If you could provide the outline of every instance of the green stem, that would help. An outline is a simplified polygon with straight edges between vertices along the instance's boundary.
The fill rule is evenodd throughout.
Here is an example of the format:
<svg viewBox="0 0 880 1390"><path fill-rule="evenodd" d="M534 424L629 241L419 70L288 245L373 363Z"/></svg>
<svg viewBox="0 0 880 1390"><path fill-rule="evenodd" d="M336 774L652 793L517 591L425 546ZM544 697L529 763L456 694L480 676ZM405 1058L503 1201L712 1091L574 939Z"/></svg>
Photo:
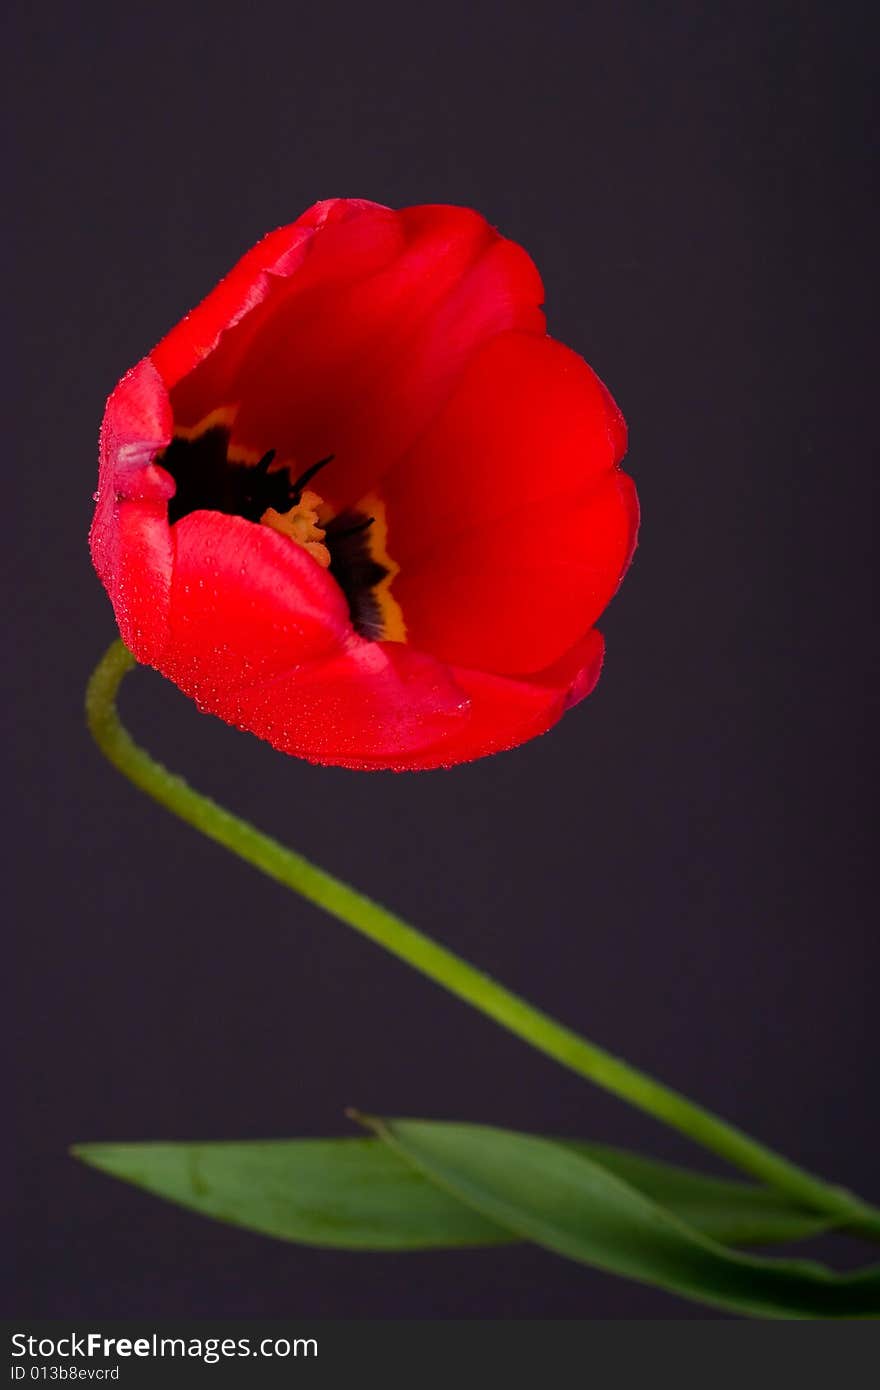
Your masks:
<svg viewBox="0 0 880 1390"><path fill-rule="evenodd" d="M379 905L199 793L136 745L120 721L114 702L121 680L136 662L119 639L112 644L91 676L85 700L89 728L105 756L135 785L186 822L287 887L349 925L559 1063L674 1128L741 1169L805 1205L867 1235L880 1236L880 1213L846 1190L830 1186L656 1080L649 1077L560 1024Z"/></svg>

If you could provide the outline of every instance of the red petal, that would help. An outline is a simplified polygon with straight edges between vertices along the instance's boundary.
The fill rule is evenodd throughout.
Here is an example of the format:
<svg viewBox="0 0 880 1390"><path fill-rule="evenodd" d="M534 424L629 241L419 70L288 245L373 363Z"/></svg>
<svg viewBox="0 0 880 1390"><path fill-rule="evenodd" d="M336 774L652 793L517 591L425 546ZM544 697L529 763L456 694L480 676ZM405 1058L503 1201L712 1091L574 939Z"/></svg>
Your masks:
<svg viewBox="0 0 880 1390"><path fill-rule="evenodd" d="M372 760L363 757L346 761L345 765L362 770L426 770L455 765L515 747L549 730L565 712L591 692L600 674L604 650L601 634L594 628L552 667L526 682L453 667L451 674L459 688L469 699L467 714L455 730L424 747Z"/></svg>
<svg viewBox="0 0 880 1390"><path fill-rule="evenodd" d="M406 210L419 218L405 223L411 236L417 233L409 251L390 270L362 287L382 313L392 298L388 282L395 281L394 294L401 296L395 322L386 319L357 370L347 370L344 402L329 400L326 425L315 420L320 432L300 452L322 455L333 450L335 462L324 478L330 501L338 506L358 502L394 465L442 407L473 353L489 338L509 330L544 335L543 286L534 264L521 247L500 237L476 214L457 209L428 207Z"/></svg>
<svg viewBox="0 0 880 1390"><path fill-rule="evenodd" d="M168 617L170 582L173 564L173 545L167 522L167 510L164 503L123 501L118 506L116 520L117 562L111 583L107 583L121 637L138 661L159 665L168 642Z"/></svg>
<svg viewBox="0 0 880 1390"><path fill-rule="evenodd" d="M213 410L240 402L244 380L253 365L255 344L283 320L289 319L301 302L307 306L326 293L331 286L339 289L362 280L392 262L404 246L403 232L396 214L385 207L339 200L332 204L332 216L308 233L308 240L287 260L283 274L263 273L258 283L259 297L218 334L213 349L173 386L172 397L177 422L192 427ZM277 363L270 362L260 374L258 393L268 385L285 390L287 382ZM250 441L259 447L273 425L270 418ZM309 355L296 366L305 368ZM283 356L284 365L288 367L291 358ZM288 231L300 228L303 218Z"/></svg>
<svg viewBox="0 0 880 1390"><path fill-rule="evenodd" d="M543 333L541 280L524 250L500 238L478 214L462 208L420 207L395 213L377 207L321 230L311 241L308 256L290 280L221 340L217 350L174 391L175 415L184 424L193 424L220 405L237 404L233 442L261 452L270 447L301 470L330 453L335 461L323 478L322 490L335 508L357 502L410 443L439 408L469 355L487 336L511 328Z"/></svg>
<svg viewBox="0 0 880 1390"><path fill-rule="evenodd" d="M203 709L263 738L282 751L312 761L362 770L416 770L450 766L518 745L548 730L570 706L588 694L598 680L604 647L600 633L593 629L553 666L529 680L515 680L460 668L448 669L428 657L400 645L357 642L331 660L253 688L235 692L218 692L209 700L199 701Z"/></svg>
<svg viewBox="0 0 880 1390"><path fill-rule="evenodd" d="M582 358L552 339L511 332L492 337L471 360L455 392L427 432L385 478L380 489L388 510L389 551L404 570L426 550L437 548L461 530L505 516L515 507L535 507L537 521L552 508L587 498L600 478L621 459L626 437L621 417L607 390Z"/></svg>
<svg viewBox="0 0 880 1390"><path fill-rule="evenodd" d="M167 499L174 487L167 475L152 464L153 457L171 438L172 420L166 391L152 363L146 358L122 379L108 401L101 430L99 489L89 541L94 564L111 598L122 638L140 661L156 663L166 643L172 549L167 520Z"/></svg>
<svg viewBox="0 0 880 1390"><path fill-rule="evenodd" d="M406 564L394 583L394 595L403 610L409 641L446 661L500 673L525 674L543 669L563 654L596 621L615 592L633 551L638 517L635 487L627 475L616 469L606 473L585 502L573 505L565 501L512 507L508 514L487 524L474 523Z"/></svg>
<svg viewBox="0 0 880 1390"><path fill-rule="evenodd" d="M346 600L335 581L304 549L268 527L252 524L241 518L213 512L193 512L177 522L172 532L176 550L170 609L170 641L161 669L204 707L211 708L214 697L278 676L332 655L353 637Z"/></svg>
<svg viewBox="0 0 880 1390"><path fill-rule="evenodd" d="M549 730L566 711L586 697L594 688L600 675L604 653L604 642L598 630L592 629L553 665L527 682L454 667L455 680L472 700L470 719L459 735L435 746L424 760L410 766L424 768L449 766L515 747Z"/></svg>
<svg viewBox="0 0 880 1390"><path fill-rule="evenodd" d="M282 751L315 762L351 767L402 767L418 765L419 754L463 725L469 716L467 701L447 669L430 657L400 644L371 643L355 637L346 648L327 660L290 672L273 681L237 691L219 687L198 700L202 708L266 740Z"/></svg>
<svg viewBox="0 0 880 1390"><path fill-rule="evenodd" d="M303 265L315 232L338 222L360 217L365 212L387 210L364 200L331 199L315 204L293 223L271 232L246 253L201 303L181 320L152 351L151 357L169 389L174 386L216 348L220 338L278 287L278 281L290 277Z"/></svg>

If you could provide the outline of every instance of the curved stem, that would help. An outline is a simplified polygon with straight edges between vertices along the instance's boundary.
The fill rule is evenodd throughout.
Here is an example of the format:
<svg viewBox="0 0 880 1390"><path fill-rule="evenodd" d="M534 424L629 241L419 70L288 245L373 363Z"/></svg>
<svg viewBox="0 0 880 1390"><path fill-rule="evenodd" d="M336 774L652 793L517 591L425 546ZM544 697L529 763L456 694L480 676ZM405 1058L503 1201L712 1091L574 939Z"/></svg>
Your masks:
<svg viewBox="0 0 880 1390"><path fill-rule="evenodd" d="M119 639L112 644L91 676L85 700L90 731L107 759L135 785L186 822L287 887L355 929L560 1064L678 1130L732 1164L801 1203L867 1235L880 1236L880 1213L846 1190L826 1184L696 1104L565 1027L379 905L199 793L137 746L121 723L114 703L118 686L136 661Z"/></svg>

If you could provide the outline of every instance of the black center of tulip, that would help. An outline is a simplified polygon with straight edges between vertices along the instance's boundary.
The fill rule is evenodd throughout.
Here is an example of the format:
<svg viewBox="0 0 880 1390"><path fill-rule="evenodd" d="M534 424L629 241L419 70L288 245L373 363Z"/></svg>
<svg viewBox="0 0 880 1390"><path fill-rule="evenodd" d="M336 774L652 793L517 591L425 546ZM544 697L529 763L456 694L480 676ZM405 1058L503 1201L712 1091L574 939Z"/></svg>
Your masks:
<svg viewBox="0 0 880 1390"><path fill-rule="evenodd" d="M275 466L276 450L269 450L256 464L229 458L230 430L223 424L213 424L194 437L175 436L157 461L174 479L176 490L168 505L168 522L172 525L194 511L209 510L237 516L258 524L269 509L284 514L300 502L304 488L317 473L332 462L333 455L320 459L294 479L286 466ZM369 531L374 518L348 508L326 522L325 544L330 554L330 571L345 594L354 628L361 636L379 641L385 636L382 609L374 591L390 571L371 555Z"/></svg>
<svg viewBox="0 0 880 1390"><path fill-rule="evenodd" d="M242 517L257 523L269 508L285 513L298 501L304 487L318 471L332 461L332 455L320 460L293 481L287 467L272 468L276 451L270 450L255 464L229 459L228 452L230 435L227 426L214 425L192 438L178 436L174 438L158 461L171 475L176 485L175 495L169 501L169 523L173 524L191 512L198 510L211 510Z"/></svg>

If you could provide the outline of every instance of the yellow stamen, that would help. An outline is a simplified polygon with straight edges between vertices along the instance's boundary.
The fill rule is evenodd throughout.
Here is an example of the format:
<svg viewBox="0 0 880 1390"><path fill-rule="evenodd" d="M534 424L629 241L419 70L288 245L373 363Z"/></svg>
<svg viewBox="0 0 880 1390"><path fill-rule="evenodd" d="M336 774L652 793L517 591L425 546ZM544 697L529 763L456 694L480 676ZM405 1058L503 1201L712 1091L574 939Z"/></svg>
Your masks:
<svg viewBox="0 0 880 1390"><path fill-rule="evenodd" d="M326 531L318 525L318 514L323 502L317 493L307 490L302 493L298 503L287 512L282 513L273 508L266 509L261 518L261 522L289 538L306 550L322 567L329 567L331 560L330 552L324 542Z"/></svg>

